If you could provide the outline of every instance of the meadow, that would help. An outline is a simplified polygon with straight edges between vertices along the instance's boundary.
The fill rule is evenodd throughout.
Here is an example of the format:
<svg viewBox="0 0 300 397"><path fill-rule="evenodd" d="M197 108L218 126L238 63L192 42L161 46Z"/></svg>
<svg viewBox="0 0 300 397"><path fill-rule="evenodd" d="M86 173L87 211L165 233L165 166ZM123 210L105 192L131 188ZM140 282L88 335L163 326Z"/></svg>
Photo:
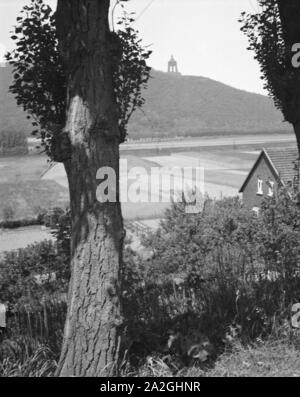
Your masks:
<svg viewBox="0 0 300 397"><path fill-rule="evenodd" d="M127 167L129 171L134 167L142 167L149 175L152 167L164 167L170 170L174 167L194 167L199 166L204 168L204 185L205 191L210 197L215 198L238 195L238 191L262 148L262 142L269 141L269 146L282 145L289 137L274 135L252 137L252 136L234 137L213 137L200 139L194 148L172 149L153 150L144 152L137 150L131 155L121 150L121 160L127 160ZM68 203L68 186L64 168L61 164L51 164L45 155L32 152L26 156L0 158L0 223L7 220L30 221L36 221L37 216L53 207L65 207ZM122 210L125 221L142 221L146 223L150 221L162 218L166 209L170 207L172 201L167 199L165 203L158 199L154 202L122 202ZM34 241L40 241L44 236L38 225L35 229L31 228L16 231L14 236L3 231L0 237L0 250L12 249L15 241L16 248L23 248ZM132 147L141 148L139 143L129 143ZM127 175L121 174L121 190L123 178ZM210 146L201 147L202 143Z"/></svg>
<svg viewBox="0 0 300 397"><path fill-rule="evenodd" d="M121 160L127 159L128 171L134 167L143 167L149 174L152 167L191 167L199 166L204 168L204 174L205 192L215 198L237 195L240 188L249 170L253 164L262 146L262 141L269 140L274 145L282 144L282 140L289 139L282 136L271 136L253 138L252 136L239 138L227 137L213 137L200 140L194 149L174 150L172 148L160 150L158 156L156 151L142 153L138 149L134 154L126 154L121 150ZM27 156L15 157L0 157L0 222L9 218L13 219L34 218L38 212L47 210L53 206L65 206L68 202L68 186L64 168L61 164L51 164L44 154L32 154ZM166 208L170 207L170 201L165 202L144 202L138 203L124 202L122 206L125 220L155 219L161 217ZM140 149L141 144L128 144ZM212 145L209 147L201 147L201 144ZM216 145L222 143L226 146L221 147Z"/></svg>

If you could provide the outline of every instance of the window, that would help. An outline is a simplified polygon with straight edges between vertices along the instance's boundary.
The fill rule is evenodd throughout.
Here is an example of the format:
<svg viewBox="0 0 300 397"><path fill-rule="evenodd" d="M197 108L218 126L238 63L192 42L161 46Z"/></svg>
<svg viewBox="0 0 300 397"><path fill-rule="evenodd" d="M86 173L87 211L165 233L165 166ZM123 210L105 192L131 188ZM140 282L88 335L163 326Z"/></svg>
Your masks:
<svg viewBox="0 0 300 397"><path fill-rule="evenodd" d="M263 183L262 179L258 178L257 183L257 194L259 195L263 195Z"/></svg>
<svg viewBox="0 0 300 397"><path fill-rule="evenodd" d="M269 180L268 183L268 195L269 197L273 197L274 195L274 182Z"/></svg>

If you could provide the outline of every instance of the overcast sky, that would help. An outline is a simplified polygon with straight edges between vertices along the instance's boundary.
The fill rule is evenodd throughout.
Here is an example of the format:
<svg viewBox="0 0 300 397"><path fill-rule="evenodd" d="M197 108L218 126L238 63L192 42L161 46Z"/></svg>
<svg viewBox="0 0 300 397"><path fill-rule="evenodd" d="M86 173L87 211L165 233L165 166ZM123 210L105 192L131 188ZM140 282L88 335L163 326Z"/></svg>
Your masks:
<svg viewBox="0 0 300 397"><path fill-rule="evenodd" d="M166 71L168 61L172 53L178 62L179 70L182 74L208 77L247 91L263 93L262 84L257 63L253 58L253 54L246 50L247 40L240 31L240 26L237 21L241 11L252 11L258 8L256 0L130 0L126 7L131 11L135 11L138 17L136 25L140 32L145 44L152 44L153 54L149 64L156 69ZM20 10L30 0L0 0L0 59L6 49L11 49L12 45L9 32ZM55 9L56 0L46 0Z"/></svg>

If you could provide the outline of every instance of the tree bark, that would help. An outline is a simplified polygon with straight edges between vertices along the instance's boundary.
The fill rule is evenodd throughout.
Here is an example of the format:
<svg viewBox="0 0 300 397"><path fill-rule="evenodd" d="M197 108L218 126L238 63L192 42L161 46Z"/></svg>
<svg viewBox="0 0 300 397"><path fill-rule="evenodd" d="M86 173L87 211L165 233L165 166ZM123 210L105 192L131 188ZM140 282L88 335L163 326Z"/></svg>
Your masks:
<svg viewBox="0 0 300 397"><path fill-rule="evenodd" d="M59 43L68 74L68 94L66 124L64 132L68 134L71 146L69 159L64 162L69 182L72 223L71 276L68 300L68 309L61 355L57 372L58 376L113 376L118 354L122 321L120 293L120 271L124 233L119 198L119 189L117 185L117 202L101 204L97 199L96 192L99 182L95 178L100 167L112 167L119 182L119 141L118 116L114 97L109 48L110 35L108 22L109 0L58 0L56 18Z"/></svg>
<svg viewBox="0 0 300 397"><path fill-rule="evenodd" d="M299 23L300 15L300 4L298 0L277 0L283 32L285 42L287 46L291 49L292 45L299 42L300 38L300 27Z"/></svg>
<svg viewBox="0 0 300 397"><path fill-rule="evenodd" d="M292 60L292 48L295 43L300 43L300 0L277 0L285 45L290 54ZM291 73L293 77L293 84L291 87L287 87L285 95L286 118L293 126L297 141L297 145L299 154L300 156L300 68L294 68L290 62Z"/></svg>
<svg viewBox="0 0 300 397"><path fill-rule="evenodd" d="M296 137L298 150L299 156L300 158L300 123L296 123L298 124L294 124L293 127Z"/></svg>

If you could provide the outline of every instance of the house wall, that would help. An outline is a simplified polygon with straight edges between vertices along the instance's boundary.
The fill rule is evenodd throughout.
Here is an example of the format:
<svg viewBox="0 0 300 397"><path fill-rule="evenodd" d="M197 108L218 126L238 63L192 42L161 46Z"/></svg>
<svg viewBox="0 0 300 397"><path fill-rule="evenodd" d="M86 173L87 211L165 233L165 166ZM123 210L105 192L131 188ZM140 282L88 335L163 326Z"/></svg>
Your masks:
<svg viewBox="0 0 300 397"><path fill-rule="evenodd" d="M254 207L260 207L262 202L263 198L268 196L269 189L267 184L268 180L272 180L274 183L274 192L275 194L278 187L278 181L277 177L275 173L270 166L268 162L263 155L253 172L247 184L244 189L243 194L243 201L246 207L251 209ZM263 195L257 195L257 188L258 178L263 179L263 185L262 187L263 191Z"/></svg>

